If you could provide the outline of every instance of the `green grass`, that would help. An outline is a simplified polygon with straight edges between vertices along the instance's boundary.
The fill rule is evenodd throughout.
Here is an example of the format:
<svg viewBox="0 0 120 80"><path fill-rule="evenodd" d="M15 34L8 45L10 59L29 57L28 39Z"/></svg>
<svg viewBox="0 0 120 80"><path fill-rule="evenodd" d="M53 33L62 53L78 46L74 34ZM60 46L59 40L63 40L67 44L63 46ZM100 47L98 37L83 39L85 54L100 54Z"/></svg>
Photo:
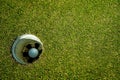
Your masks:
<svg viewBox="0 0 120 80"><path fill-rule="evenodd" d="M52 80L56 79L61 80L120 80L120 23L120 0L0 0L0 79L3 80L48 80ZM13 42L16 37L26 33L30 33L35 35L40 38L44 45L44 51L39 60L32 64L28 65L22 65L17 63L12 57L10 50Z"/></svg>

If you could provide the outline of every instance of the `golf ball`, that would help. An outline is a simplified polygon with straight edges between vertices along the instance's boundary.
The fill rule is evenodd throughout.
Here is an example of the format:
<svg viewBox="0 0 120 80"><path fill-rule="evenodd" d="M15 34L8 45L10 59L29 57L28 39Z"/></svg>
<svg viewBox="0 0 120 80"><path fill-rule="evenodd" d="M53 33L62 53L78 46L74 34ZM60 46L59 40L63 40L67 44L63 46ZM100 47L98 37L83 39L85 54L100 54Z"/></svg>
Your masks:
<svg viewBox="0 0 120 80"><path fill-rule="evenodd" d="M38 50L35 48L31 48L28 53L31 58L34 58L38 56Z"/></svg>

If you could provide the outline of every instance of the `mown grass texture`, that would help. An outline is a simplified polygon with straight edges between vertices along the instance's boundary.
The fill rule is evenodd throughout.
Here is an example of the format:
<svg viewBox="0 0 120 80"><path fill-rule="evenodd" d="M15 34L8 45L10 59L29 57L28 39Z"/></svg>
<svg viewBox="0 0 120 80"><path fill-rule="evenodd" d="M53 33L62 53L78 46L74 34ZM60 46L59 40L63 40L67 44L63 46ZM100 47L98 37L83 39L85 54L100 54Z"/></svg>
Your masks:
<svg viewBox="0 0 120 80"><path fill-rule="evenodd" d="M0 57L0 79L5 80L62 80L116 80L120 79L119 73L120 74L120 38L119 40L120 32L120 19L119 21L120 13L119 15L120 9L119 10L120 0L25 0L0 0ZM40 38L44 45L44 51L39 60L32 64L26 65L22 65L17 63L12 57L10 50L14 39L18 36L27 33L34 34Z"/></svg>

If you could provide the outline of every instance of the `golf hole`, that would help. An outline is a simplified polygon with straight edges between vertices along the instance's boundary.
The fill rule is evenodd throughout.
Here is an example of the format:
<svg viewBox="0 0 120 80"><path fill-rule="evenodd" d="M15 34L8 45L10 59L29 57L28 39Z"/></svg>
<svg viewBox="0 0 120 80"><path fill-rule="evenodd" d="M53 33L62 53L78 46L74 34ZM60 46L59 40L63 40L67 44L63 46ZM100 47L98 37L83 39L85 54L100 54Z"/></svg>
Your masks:
<svg viewBox="0 0 120 80"><path fill-rule="evenodd" d="M33 63L34 61L38 60L38 59L42 53L43 51L43 44L39 38L34 35L30 34L26 34L19 36L14 42L12 46L12 53L13 57L18 63L23 64Z"/></svg>

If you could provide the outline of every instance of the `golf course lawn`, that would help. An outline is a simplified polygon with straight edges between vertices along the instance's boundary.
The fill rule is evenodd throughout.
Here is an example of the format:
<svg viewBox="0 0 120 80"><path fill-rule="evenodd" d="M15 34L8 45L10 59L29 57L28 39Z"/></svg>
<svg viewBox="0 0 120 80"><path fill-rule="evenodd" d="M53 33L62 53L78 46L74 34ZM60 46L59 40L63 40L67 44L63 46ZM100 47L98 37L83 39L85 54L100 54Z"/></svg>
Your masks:
<svg viewBox="0 0 120 80"><path fill-rule="evenodd" d="M0 80L120 80L120 0L0 0ZM33 34L40 38L43 43L44 47L44 51L38 60L31 64L26 65L22 65L18 63L13 59L11 51L11 47L16 37L26 33L29 34Z"/></svg>

